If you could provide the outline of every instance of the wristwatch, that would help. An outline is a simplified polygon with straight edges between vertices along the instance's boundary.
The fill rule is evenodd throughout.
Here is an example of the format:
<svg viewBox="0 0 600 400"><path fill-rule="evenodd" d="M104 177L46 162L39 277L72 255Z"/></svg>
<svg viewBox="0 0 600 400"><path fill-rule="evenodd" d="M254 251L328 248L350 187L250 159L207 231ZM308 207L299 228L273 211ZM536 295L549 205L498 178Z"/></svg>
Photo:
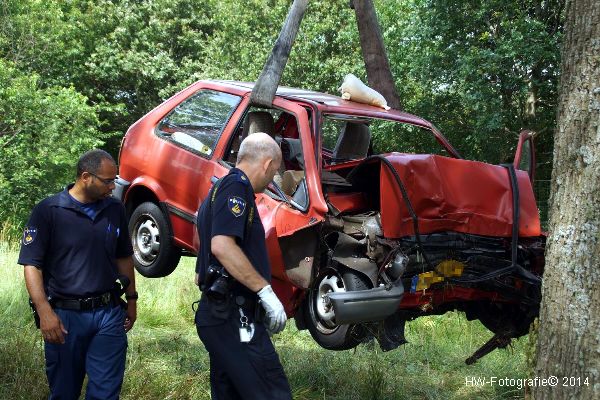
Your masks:
<svg viewBox="0 0 600 400"><path fill-rule="evenodd" d="M137 300L139 296L137 291L136 291L131 294L126 294L125 297L128 300Z"/></svg>

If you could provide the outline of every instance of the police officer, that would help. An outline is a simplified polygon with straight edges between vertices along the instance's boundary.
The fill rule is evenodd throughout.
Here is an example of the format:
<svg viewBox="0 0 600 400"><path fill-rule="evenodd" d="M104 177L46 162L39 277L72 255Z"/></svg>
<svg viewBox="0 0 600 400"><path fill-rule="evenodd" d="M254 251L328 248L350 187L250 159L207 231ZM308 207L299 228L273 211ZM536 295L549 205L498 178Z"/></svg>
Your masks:
<svg viewBox="0 0 600 400"><path fill-rule="evenodd" d="M287 318L282 304L274 293L270 285L270 267L267 254L264 229L256 209L254 193L262 192L273 178L281 164L281 152L277 144L268 134L258 132L248 136L240 145L236 166L225 177L216 182L198 211L197 225L201 244L196 267L196 283L200 285L203 292L195 318L198 334L210 356L210 373L212 400L242 399L246 400L271 399L291 399L290 386L268 334L283 331ZM265 315L261 318L256 317L263 308Z"/></svg>
<svg viewBox="0 0 600 400"><path fill-rule="evenodd" d="M46 370L50 391L50 399L70 400L79 398L85 374L89 375L85 399L118 399L123 379L127 344L126 332L131 329L136 319L136 298L131 242L129 237L124 207L119 201L110 197L114 184L117 168L113 158L103 150L92 150L82 155L77 165L77 180L63 191L42 201L33 209L23 235L18 263L24 266L25 282L33 304L39 316L40 329L44 339ZM115 284L120 274L130 281L126 292L127 310L120 306Z"/></svg>

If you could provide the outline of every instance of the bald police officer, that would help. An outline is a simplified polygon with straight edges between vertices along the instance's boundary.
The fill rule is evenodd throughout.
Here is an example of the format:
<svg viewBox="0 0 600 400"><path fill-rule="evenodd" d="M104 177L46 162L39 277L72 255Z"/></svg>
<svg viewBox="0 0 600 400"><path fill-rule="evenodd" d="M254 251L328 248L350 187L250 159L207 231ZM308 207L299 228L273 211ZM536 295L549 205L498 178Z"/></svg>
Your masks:
<svg viewBox="0 0 600 400"><path fill-rule="evenodd" d="M24 266L26 286L39 317L40 329L44 339L46 370L50 391L49 399L78 400L86 372L88 377L86 399L118 399L123 380L127 343L126 332L131 329L136 319L136 298L131 242L129 237L124 207L119 201L110 197L117 171L113 158L103 150L92 150L82 155L77 165L77 180L62 192L48 198L36 205L32 212L24 232L18 263ZM115 282L119 275L126 276L130 282L127 291L127 311L121 307L115 289Z"/></svg>
<svg viewBox="0 0 600 400"><path fill-rule="evenodd" d="M236 164L226 176L216 182L198 211L197 224L201 245L197 261L196 280L203 292L195 318L198 334L210 356L210 370L211 393L213 400L241 399L250 400L273 399L292 399L289 384L268 333L277 333L284 329L287 318L283 306L270 286L270 266L267 254L264 229L256 208L254 193L262 192L272 180L281 163L281 152L276 142L266 133L253 133L241 143ZM264 308L264 316L258 320L257 315Z"/></svg>

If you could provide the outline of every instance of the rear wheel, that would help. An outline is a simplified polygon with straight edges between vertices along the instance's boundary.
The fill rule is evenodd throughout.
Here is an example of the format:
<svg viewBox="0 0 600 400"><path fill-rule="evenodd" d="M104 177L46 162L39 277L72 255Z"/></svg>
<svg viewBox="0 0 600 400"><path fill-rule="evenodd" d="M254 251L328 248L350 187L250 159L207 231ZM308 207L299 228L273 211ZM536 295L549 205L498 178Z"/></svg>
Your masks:
<svg viewBox="0 0 600 400"><path fill-rule="evenodd" d="M139 273L146 277L162 277L171 273L176 267L179 261L181 254L181 250L174 245L170 239L170 230L167 218L156 204L151 202L144 202L137 207L132 214L129 223L129 229L134 252L134 265Z"/></svg>
<svg viewBox="0 0 600 400"><path fill-rule="evenodd" d="M312 336L317 343L324 348L332 350L346 350L357 346L366 336L366 332L363 326L350 324L339 325L335 323L335 312L330 302L326 301L325 295L329 293L362 290L370 289L369 280L351 269L343 273L332 269L327 269L318 276L310 290L306 301L308 302L304 308L306 314L305 321Z"/></svg>

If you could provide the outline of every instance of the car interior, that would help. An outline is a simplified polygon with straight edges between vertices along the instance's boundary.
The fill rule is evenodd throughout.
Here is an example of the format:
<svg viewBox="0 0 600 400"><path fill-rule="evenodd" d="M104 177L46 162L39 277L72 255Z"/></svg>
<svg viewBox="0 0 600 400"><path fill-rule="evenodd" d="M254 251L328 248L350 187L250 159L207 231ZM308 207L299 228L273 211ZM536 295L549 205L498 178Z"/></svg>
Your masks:
<svg viewBox="0 0 600 400"><path fill-rule="evenodd" d="M274 178L274 182L282 191L285 195L287 200L292 199L296 190L304 178L304 159L295 116L277 109L267 109L255 107L250 107L233 135L224 161L231 166L235 165L241 142L249 135L258 132L263 132L273 137L280 146L283 158L280 169Z"/></svg>

